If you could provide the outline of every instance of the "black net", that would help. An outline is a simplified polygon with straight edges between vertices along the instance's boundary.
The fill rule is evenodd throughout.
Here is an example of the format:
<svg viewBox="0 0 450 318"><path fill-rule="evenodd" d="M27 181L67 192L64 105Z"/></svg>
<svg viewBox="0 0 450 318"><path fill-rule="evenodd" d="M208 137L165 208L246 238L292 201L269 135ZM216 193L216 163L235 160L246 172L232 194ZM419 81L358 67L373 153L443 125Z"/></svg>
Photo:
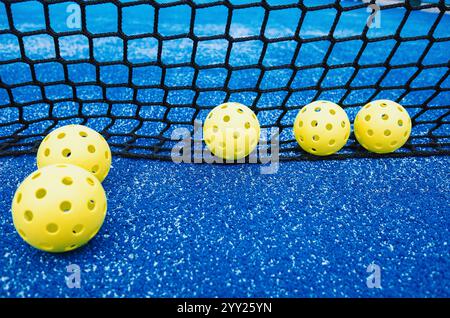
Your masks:
<svg viewBox="0 0 450 318"><path fill-rule="evenodd" d="M280 156L283 160L312 158L300 150L293 136L292 125L298 110L306 104L317 99L326 99L337 103L345 109L352 122L360 106L374 99L391 99L403 105L412 116L413 130L409 143L392 155L401 156L449 154L450 82L449 71L450 31L450 8L443 0L422 4L418 1L385 1L366 3L359 1L242 1L55 1L0 1L0 155L11 155L35 152L42 138L54 128L71 123L85 124L102 133L116 155L164 159L170 158L170 151L176 142L170 139L174 129L183 127L192 131L196 120L204 120L209 110L222 102L235 101L248 105L257 115L263 128L278 128L280 132ZM359 146L352 135L346 147L330 158L375 156Z"/></svg>

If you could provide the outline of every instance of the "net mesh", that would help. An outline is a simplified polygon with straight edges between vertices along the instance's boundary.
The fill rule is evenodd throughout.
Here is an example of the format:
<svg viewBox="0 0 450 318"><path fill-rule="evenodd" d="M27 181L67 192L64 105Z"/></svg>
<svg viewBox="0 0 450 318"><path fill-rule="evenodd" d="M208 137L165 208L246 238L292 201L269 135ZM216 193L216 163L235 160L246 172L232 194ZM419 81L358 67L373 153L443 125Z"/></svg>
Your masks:
<svg viewBox="0 0 450 318"><path fill-rule="evenodd" d="M299 109L309 102L319 99L331 100L342 106L353 120L359 108L371 100L385 98L394 100L405 106L412 117L413 131L409 142L391 156L438 155L449 154L450 82L449 74L450 24L450 8L443 0L432 3L401 1L382 1L376 6L358 1L77 1L0 1L0 155L12 155L35 152L42 138L54 128L71 123L86 124L102 133L116 155L169 160L172 147L177 143L170 136L176 128L194 129L194 120L204 120L209 110L222 102L235 101L248 105L257 115L263 128L278 128L280 132L280 156L282 160L313 159L298 147L292 132L292 124ZM352 135L344 149L329 158L367 157L374 155L360 147ZM367 19L373 15L372 26L367 26Z"/></svg>

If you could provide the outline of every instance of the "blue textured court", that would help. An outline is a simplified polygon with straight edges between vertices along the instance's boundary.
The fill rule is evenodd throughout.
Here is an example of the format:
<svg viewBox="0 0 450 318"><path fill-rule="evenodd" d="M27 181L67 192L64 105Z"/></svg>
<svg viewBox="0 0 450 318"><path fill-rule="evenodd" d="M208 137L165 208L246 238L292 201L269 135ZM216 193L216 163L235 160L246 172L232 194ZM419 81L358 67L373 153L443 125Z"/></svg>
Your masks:
<svg viewBox="0 0 450 318"><path fill-rule="evenodd" d="M261 175L257 165L214 166L208 165L177 165L172 163L116 158L110 175L104 184L109 200L109 211L101 232L86 247L63 255L50 254L38 251L24 243L14 229L9 211L13 192L20 181L35 169L34 158L29 156L1 159L0 176L3 185L0 194L1 222L0 265L1 295L11 297L66 297L106 296L159 297L346 297L450 297L449 257L450 229L449 209L450 173L450 159L444 158L327 161L284 163L276 175ZM381 289L367 289L366 284L366 268L371 262L381 266ZM78 264L81 269L81 289L68 289L64 279L68 264Z"/></svg>
<svg viewBox="0 0 450 318"><path fill-rule="evenodd" d="M36 168L31 149L48 132L65 124L82 123L106 135L115 154L143 156L162 140L169 139L174 128L189 127L194 119L203 120L211 108L227 100L251 105L263 127L283 126L280 138L285 148L293 147L291 156L301 153L293 138L291 124L300 107L317 99L331 100L344 106L351 122L366 98L398 100L408 111L414 123L410 145L419 151L431 145L442 151L449 150L450 116L449 38L450 10L441 15L433 11L411 11L400 35L395 32L406 11L400 7L382 10L381 27L367 30L367 43L359 39L369 13L366 8L344 11L338 24L334 26L332 49L328 36L337 12L335 8L308 10L300 30L295 30L302 13L298 8L278 8L298 1L266 0L267 6L276 6L260 31L266 11L249 0L234 0L229 3L244 6L235 11L226 32L228 7L223 3L197 10L194 28L190 30L190 7L160 0L158 29L153 31L155 10L152 5L128 6L132 1L93 4L85 8L90 38L67 26L65 16L68 2L53 3L48 10L53 35L47 34L43 5L38 1L12 3L0 2L0 226L0 297L450 297L450 156L281 162L278 174L262 175L258 164L219 165L187 164L114 156L112 171L104 183L110 209L100 233L87 246L66 254L46 254L27 245L14 230L10 208L15 189ZM65 281L67 265L76 264L81 268L81 289L69 289ZM370 263L381 267L381 289L369 289L366 285ZM330 4L332 0L307 0L303 5L312 7ZM415 39L400 43L392 57L388 55L396 45L395 36ZM230 40L216 37L224 33L237 40L227 54ZM7 5L14 19L14 32L9 32ZM291 37L297 32L303 41L300 51ZM427 36L431 29L434 37L445 39L429 45ZM343 9L356 5L357 1L340 1ZM122 24L118 35L118 3ZM195 41L185 35L191 32L196 36ZM197 0L204 5L216 1ZM345 149L341 152L351 154L354 149ZM266 42L259 40L262 31Z"/></svg>

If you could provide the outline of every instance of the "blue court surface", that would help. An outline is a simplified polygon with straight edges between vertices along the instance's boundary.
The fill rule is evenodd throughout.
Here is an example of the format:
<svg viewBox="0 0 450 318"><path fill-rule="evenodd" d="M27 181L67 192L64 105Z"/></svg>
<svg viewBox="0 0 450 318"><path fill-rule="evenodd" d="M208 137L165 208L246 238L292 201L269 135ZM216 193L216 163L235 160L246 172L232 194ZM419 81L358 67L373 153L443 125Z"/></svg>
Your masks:
<svg viewBox="0 0 450 318"><path fill-rule="evenodd" d="M35 169L34 156L1 158L0 177L2 184L0 195L1 222L0 265L1 295L5 297L216 297L431 297L450 297L449 255L450 233L450 161L449 157L396 159L364 159L356 160L282 163L276 175L260 175L259 165L235 165L231 166L182 164L155 161L115 158L111 172L104 184L108 196L109 212L100 233L86 246L73 252L61 255L41 252L24 243L13 227L10 212L12 196L20 181ZM68 289L64 277L69 275L65 268L75 263L81 268L81 289ZM367 266L373 263L381 267L381 289L370 289L366 286Z"/></svg>
<svg viewBox="0 0 450 318"><path fill-rule="evenodd" d="M450 156L302 161L283 161L277 174L262 175L258 164L178 164L168 161L133 159L118 155L145 156L160 141L169 139L174 128L191 127L194 119L204 120L209 110L227 100L252 106L263 128L278 127L285 157L301 155L292 133L292 123L300 107L320 98L343 105L352 123L360 107L369 99L392 99L406 107L414 124L409 145L448 151L450 137L449 50L450 9L444 15L431 9L408 12L399 6L381 10L380 26L369 30L361 38L368 16L367 8L345 10L360 1L341 1L338 7L323 7L334 0L304 1L306 7L317 7L304 14L299 7L275 7L298 1L266 0L264 6L247 4L259 1L233 0L198 9L192 29L191 6L169 0L151 1L160 5L156 22L154 5L131 6L131 1L74 1L89 4L86 8L86 29L68 26L66 18L68 1L48 5L38 1L0 3L0 233L0 297L450 297ZM22 180L36 169L32 147L54 128L73 123L82 123L106 135L114 152L113 167L104 184L108 199L108 213L102 229L89 244L72 252L60 254L44 253L24 243L14 229L10 207L15 190ZM71 289L66 286L67 266L73 264L81 268L81 289ZM369 265L379 266L381 288L368 288ZM230 5L234 6L233 19L227 21ZM263 7L274 6L268 15ZM217 1L199 0L200 5ZM397 46L399 37L408 39ZM337 9L342 11L335 25ZM299 38L304 42L297 52Z"/></svg>

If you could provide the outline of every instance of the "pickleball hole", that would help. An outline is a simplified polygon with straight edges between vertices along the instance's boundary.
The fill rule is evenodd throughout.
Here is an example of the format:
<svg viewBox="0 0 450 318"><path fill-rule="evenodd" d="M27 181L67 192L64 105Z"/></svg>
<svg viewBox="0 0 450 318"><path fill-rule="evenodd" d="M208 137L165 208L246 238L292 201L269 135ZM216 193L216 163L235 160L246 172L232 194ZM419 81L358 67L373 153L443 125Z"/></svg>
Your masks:
<svg viewBox="0 0 450 318"><path fill-rule="evenodd" d="M240 135L239 132L234 132L233 134L233 138L236 139L238 139Z"/></svg>
<svg viewBox="0 0 450 318"><path fill-rule="evenodd" d="M61 133L57 135L58 140L59 139L61 139L65 138L66 134L65 133Z"/></svg>
<svg viewBox="0 0 450 318"><path fill-rule="evenodd" d="M105 158L108 159L109 159L109 152L107 151L105 151Z"/></svg>
<svg viewBox="0 0 450 318"><path fill-rule="evenodd" d="M244 126L245 126L246 129L249 129L251 126L250 122L246 122Z"/></svg>
<svg viewBox="0 0 450 318"><path fill-rule="evenodd" d="M67 201L63 201L60 205L60 210L65 213L69 212L71 210L72 206L71 202Z"/></svg>
<svg viewBox="0 0 450 318"><path fill-rule="evenodd" d="M380 106L384 108L385 107L387 107L387 103L381 103Z"/></svg>
<svg viewBox="0 0 450 318"><path fill-rule="evenodd" d="M312 137L313 141L319 141L320 139L321 138L317 135L315 135Z"/></svg>
<svg viewBox="0 0 450 318"><path fill-rule="evenodd" d="M367 131L368 136L373 136L374 133L373 130L370 129L368 130Z"/></svg>
<svg viewBox="0 0 450 318"><path fill-rule="evenodd" d="M303 121L300 121L299 123L299 127L303 127Z"/></svg>
<svg viewBox="0 0 450 318"><path fill-rule="evenodd" d="M94 180L90 178L87 178L86 180L89 185L94 186L95 184Z"/></svg>
<svg viewBox="0 0 450 318"><path fill-rule="evenodd" d="M70 177L64 177L62 180L62 182L63 184L68 186L73 184L73 179Z"/></svg>
<svg viewBox="0 0 450 318"><path fill-rule="evenodd" d="M391 146L395 146L398 142L394 140L394 142L393 140L390 144Z"/></svg>
<svg viewBox="0 0 450 318"><path fill-rule="evenodd" d="M96 204L94 200L90 199L92 200L89 200L87 205L89 210L91 210L91 211L95 209Z"/></svg>
<svg viewBox="0 0 450 318"><path fill-rule="evenodd" d="M311 151L316 152L317 150L315 148L311 148Z"/></svg>
<svg viewBox="0 0 450 318"><path fill-rule="evenodd" d="M398 126L402 127L403 125L403 121L402 120L398 120Z"/></svg>
<svg viewBox="0 0 450 318"><path fill-rule="evenodd" d="M68 158L71 156L71 150L66 148L66 150L65 148L62 152L63 157Z"/></svg>
<svg viewBox="0 0 450 318"><path fill-rule="evenodd" d="M301 113L307 112L305 111L308 109L304 108L301 110Z"/></svg>
<svg viewBox="0 0 450 318"><path fill-rule="evenodd" d="M387 129L387 130L384 131L384 135L386 136L390 136L391 135L391 131Z"/></svg>
<svg viewBox="0 0 450 318"><path fill-rule="evenodd" d="M18 231L21 236L21 237L25 239L26 237L26 236L25 232L21 229L18 230Z"/></svg>
<svg viewBox="0 0 450 318"><path fill-rule="evenodd" d="M319 107L317 107L313 110L316 112L320 112L321 110L321 108Z"/></svg>
<svg viewBox="0 0 450 318"><path fill-rule="evenodd" d="M333 139L332 138L329 142L330 147L331 146L335 144L335 140Z"/></svg>
<svg viewBox="0 0 450 318"><path fill-rule="evenodd" d="M311 123L312 128L313 127L317 127L318 126L318 122L315 120L314 119Z"/></svg>
<svg viewBox="0 0 450 318"><path fill-rule="evenodd" d="M81 233L83 231L84 227L82 224L78 224L74 226L72 230L72 233L76 235Z"/></svg>
<svg viewBox="0 0 450 318"><path fill-rule="evenodd" d="M333 127L333 125L329 123L326 125L326 129L329 131L331 131Z"/></svg>
<svg viewBox="0 0 450 318"><path fill-rule="evenodd" d="M86 132L82 131L80 133L79 131L79 135L83 138L86 138L88 135Z"/></svg>
<svg viewBox="0 0 450 318"><path fill-rule="evenodd" d="M22 198L22 193L19 193L17 197L17 203L19 204L21 202Z"/></svg>
<svg viewBox="0 0 450 318"><path fill-rule="evenodd" d="M91 171L94 175L95 174L99 171L99 166L98 165L94 165L91 169Z"/></svg>
<svg viewBox="0 0 450 318"><path fill-rule="evenodd" d="M331 115L335 115L336 113L337 112L333 109L330 109L329 111Z"/></svg>
<svg viewBox="0 0 450 318"><path fill-rule="evenodd" d="M42 173L39 172L35 173L32 177L33 181L34 180L40 177L42 175L40 174Z"/></svg>
<svg viewBox="0 0 450 318"><path fill-rule="evenodd" d="M404 110L400 107L398 105L397 109L401 112L404 112Z"/></svg>
<svg viewBox="0 0 450 318"><path fill-rule="evenodd" d="M39 247L44 250L47 251L51 251L53 248L53 246L47 243L42 243L38 245L40 246Z"/></svg>
<svg viewBox="0 0 450 318"><path fill-rule="evenodd" d="M223 105L222 107L221 105L221 109L226 109L227 107L227 105Z"/></svg>
<svg viewBox="0 0 450 318"><path fill-rule="evenodd" d="M405 131L404 136L405 137L407 137L408 133L408 131Z"/></svg>
<svg viewBox="0 0 450 318"><path fill-rule="evenodd" d="M33 213L29 210L28 210L24 212L24 219L29 222L31 222L32 221L34 216L33 217Z"/></svg>
<svg viewBox="0 0 450 318"><path fill-rule="evenodd" d="M45 148L44 155L46 157L48 157L50 154L50 150L48 147L46 150Z"/></svg>
<svg viewBox="0 0 450 318"><path fill-rule="evenodd" d="M36 198L38 199L42 199L46 196L47 192L44 188L41 188L37 190L35 194Z"/></svg>
<svg viewBox="0 0 450 318"><path fill-rule="evenodd" d="M363 108L367 109L371 107L371 104L368 104Z"/></svg>
<svg viewBox="0 0 450 318"><path fill-rule="evenodd" d="M91 145L89 145L88 148L88 152L91 153L95 153L96 149L95 146Z"/></svg>
<svg viewBox="0 0 450 318"><path fill-rule="evenodd" d="M217 133L219 129L218 130L218 126L214 125L213 128L213 132L216 133Z"/></svg>
<svg viewBox="0 0 450 318"><path fill-rule="evenodd" d="M57 224L53 223L49 223L46 227L47 232L51 234L53 234L57 232L59 228Z"/></svg>
<svg viewBox="0 0 450 318"><path fill-rule="evenodd" d="M223 121L225 122L229 122L230 120L230 116L227 115L223 117Z"/></svg>
<svg viewBox="0 0 450 318"><path fill-rule="evenodd" d="M384 120L388 120L389 118L390 117L386 114L382 114L381 118Z"/></svg>
<svg viewBox="0 0 450 318"><path fill-rule="evenodd" d="M342 121L341 123L341 127L344 128L345 128L346 124L345 121Z"/></svg>
<svg viewBox="0 0 450 318"><path fill-rule="evenodd" d="M371 117L370 115L366 115L364 119L366 120L364 121L370 121Z"/></svg>
<svg viewBox="0 0 450 318"><path fill-rule="evenodd" d="M244 112L243 109L239 108L238 110L237 108L237 112L241 114Z"/></svg>

